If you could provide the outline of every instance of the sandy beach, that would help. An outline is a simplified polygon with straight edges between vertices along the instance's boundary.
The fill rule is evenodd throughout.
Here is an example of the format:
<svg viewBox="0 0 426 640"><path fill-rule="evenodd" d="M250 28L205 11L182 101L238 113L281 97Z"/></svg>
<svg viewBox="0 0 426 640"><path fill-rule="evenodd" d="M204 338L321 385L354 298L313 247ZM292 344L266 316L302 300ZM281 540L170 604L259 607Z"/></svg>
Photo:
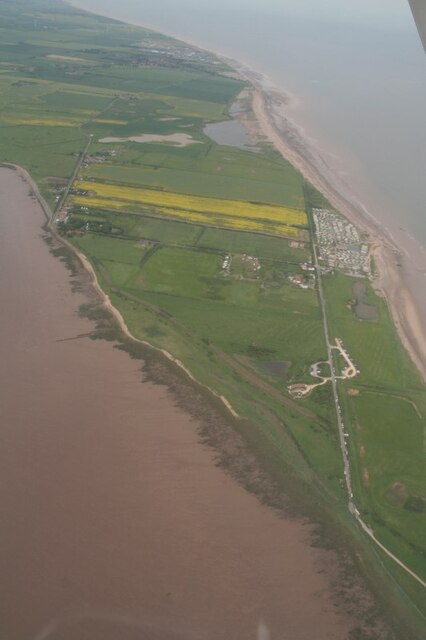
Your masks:
<svg viewBox="0 0 426 640"><path fill-rule="evenodd" d="M12 238L3 254L1 285L6 309L2 381L6 421L2 495L6 510L1 546L7 573L9 558L21 558L12 585L4 594L10 640L32 633L36 639L85 637L133 640L134 636L165 640L179 634L208 639L221 635L243 639L250 634L266 640L286 628L294 638L322 637L339 639L358 632L359 618L367 622L376 600L355 571L346 586L343 579L343 556L312 546L314 530L312 523L272 511L244 491L242 483L216 466L218 448L212 451L200 437L211 424L203 417L211 412L211 422L236 423L240 417L226 398L205 386L212 397L211 407L193 373L171 354L132 336L122 315L101 287L90 261L57 232L53 214L29 173L21 167L0 165L0 197L11 189L17 200L1 211L2 236ZM426 381L426 338L416 282L426 274L426 260L421 266L396 236L363 208L325 158L288 116L288 98L260 75L238 63L226 60L251 86L246 91L246 110L237 116L254 138L267 140L346 217L368 233L378 274L373 284L389 306L399 338L422 376ZM93 319L81 309L92 304L108 316L126 350L131 341L149 348L146 363L129 367L128 357L104 340L94 340ZM40 248L42 210L48 221L43 238L66 264L55 267ZM198 393L199 408L181 402L172 376L182 384L181 394ZM386 635L385 623L372 617L379 638ZM17 614L22 605L30 611L29 620L21 620ZM346 590L353 607L343 604L342 586ZM19 245L25 257L17 261L13 251ZM151 378L151 357L159 367ZM228 415L219 408L214 396L228 409ZM15 407L21 393L27 401ZM175 370L177 365L191 382ZM253 560L260 541L261 553ZM5 175L14 167L12 180ZM140 365L144 376L141 390ZM40 597L32 602L35 589Z"/></svg>
<svg viewBox="0 0 426 640"><path fill-rule="evenodd" d="M368 211L360 200L361 194L356 193L335 168L330 165L321 149L315 147L298 124L288 115L290 103L297 103L297 97L287 94L272 84L269 79L238 60L222 55L219 51L210 51L231 67L253 86L253 110L262 133L269 139L286 159L294 166L319 190L326 196L333 206L357 226L369 233L374 251L374 259L379 273L374 287L386 300L401 341L424 380L426 380L426 297L424 293L426 281L426 249L402 226L390 222L390 218L383 210ZM203 48L183 34L173 33L175 37L197 48ZM118 17L106 8L101 11L113 19ZM125 21L144 26L141 22L126 18ZM76 6L80 2L70 2ZM162 30L151 26L155 30ZM403 225L403 211L401 220Z"/></svg>
<svg viewBox="0 0 426 640"><path fill-rule="evenodd" d="M402 238L396 238L394 234L362 207L344 183L329 166L320 152L311 145L304 136L302 131L286 116L287 96L272 88L262 76L236 61L225 59L245 79L253 86L252 99L252 108L259 127L259 132L271 141L279 152L308 180L325 195L332 205L358 227L369 234L378 273L374 285L376 289L386 300L402 343L425 381L426 379L426 309L424 309L424 283L426 271L426 253L420 245L414 253L404 246Z"/></svg>

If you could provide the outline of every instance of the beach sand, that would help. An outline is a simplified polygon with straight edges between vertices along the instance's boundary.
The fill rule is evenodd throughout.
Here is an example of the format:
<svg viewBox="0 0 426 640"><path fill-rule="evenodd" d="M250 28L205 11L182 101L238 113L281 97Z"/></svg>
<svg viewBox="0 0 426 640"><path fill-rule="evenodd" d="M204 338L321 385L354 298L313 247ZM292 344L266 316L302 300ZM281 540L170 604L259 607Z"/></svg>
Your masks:
<svg viewBox="0 0 426 640"><path fill-rule="evenodd" d="M374 245L374 257L379 274L375 282L375 288L386 300L401 341L422 377L426 382L426 249L404 228L390 222L390 218L386 213L375 209L373 213L369 212L340 174L325 159L326 155L309 140L301 128L288 114L290 103L296 103L297 99L274 86L267 78L239 61L222 55L216 51L211 51L214 55L235 70L237 75L247 80L253 87L253 110L262 133L269 139L286 159L292 164L319 190L326 196L332 205L357 226L368 232ZM202 48L184 35L174 34L174 36L196 48ZM102 10L103 14L117 20L111 11ZM238 119L243 123L244 117L239 113ZM70 1L75 7L80 3ZM133 23L143 27L141 22Z"/></svg>
<svg viewBox="0 0 426 640"><path fill-rule="evenodd" d="M378 272L374 285L376 289L386 300L401 341L424 380L426 380L426 306L424 293L426 278L426 251L401 229L399 234L385 227L382 222L365 210L343 181L329 166L321 153L310 144L299 127L285 115L289 98L271 86L263 77L235 60L223 59L253 86L252 99L252 108L262 135L271 141L278 151L308 180L325 195L332 205L358 227L368 232L373 248L373 254Z"/></svg>

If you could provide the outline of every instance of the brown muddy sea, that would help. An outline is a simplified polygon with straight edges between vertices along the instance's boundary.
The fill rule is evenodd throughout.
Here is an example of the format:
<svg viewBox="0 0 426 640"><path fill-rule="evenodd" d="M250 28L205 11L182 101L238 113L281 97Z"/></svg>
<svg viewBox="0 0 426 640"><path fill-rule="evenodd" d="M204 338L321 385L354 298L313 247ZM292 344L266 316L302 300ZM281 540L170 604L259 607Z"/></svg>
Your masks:
<svg viewBox="0 0 426 640"><path fill-rule="evenodd" d="M357 621L339 608L331 583L339 567L336 554L310 546L311 525L276 515L214 463L215 452L200 441L201 421L183 409L166 385L150 382L141 369L142 364L105 340L91 340L94 322L78 314L80 305L87 302L89 293L49 249L42 226L45 220L39 203L29 195L29 185L13 170L0 168L0 392L1 414L0 441L0 636L8 640L164 640L181 639L342 640Z"/></svg>

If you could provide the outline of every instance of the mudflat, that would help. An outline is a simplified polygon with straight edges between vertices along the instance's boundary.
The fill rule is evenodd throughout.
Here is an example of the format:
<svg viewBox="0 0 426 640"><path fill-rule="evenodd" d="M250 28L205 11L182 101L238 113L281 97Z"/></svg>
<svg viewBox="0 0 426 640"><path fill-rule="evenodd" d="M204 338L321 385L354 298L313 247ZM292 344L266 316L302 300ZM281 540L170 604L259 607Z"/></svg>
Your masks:
<svg viewBox="0 0 426 640"><path fill-rule="evenodd" d="M140 361L133 360L110 342L89 339L94 323L78 313L79 306L88 301L88 294L62 262L52 255L43 237L43 213L29 186L16 171L0 168L0 294L2 318L0 337L0 402L2 409L0 459L0 563L3 578L0 589L1 635L9 640L113 640L192 638L207 639L288 638L295 640L343 640L357 622L337 607L331 583L339 565L336 554L310 546L311 525L280 517L214 464L214 452L200 442L200 423L179 407L176 398L164 385L152 383L144 377Z"/></svg>

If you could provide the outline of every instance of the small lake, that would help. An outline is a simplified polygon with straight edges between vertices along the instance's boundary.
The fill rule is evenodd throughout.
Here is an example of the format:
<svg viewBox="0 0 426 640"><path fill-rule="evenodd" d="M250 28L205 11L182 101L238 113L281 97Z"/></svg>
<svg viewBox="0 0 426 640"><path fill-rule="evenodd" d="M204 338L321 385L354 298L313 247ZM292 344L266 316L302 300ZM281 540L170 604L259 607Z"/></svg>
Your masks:
<svg viewBox="0 0 426 640"><path fill-rule="evenodd" d="M355 300L355 303L353 307L354 311L358 318L363 319L361 320L377 321L379 318L378 312L375 306L367 304L365 301L365 299L367 292L367 287L366 283L362 282L356 282L353 286L353 292Z"/></svg>
<svg viewBox="0 0 426 640"><path fill-rule="evenodd" d="M235 120L222 121L224 122L207 124L204 128L203 131L208 137L218 144L235 147L241 149L257 152L257 148L253 145L246 129L241 123Z"/></svg>

